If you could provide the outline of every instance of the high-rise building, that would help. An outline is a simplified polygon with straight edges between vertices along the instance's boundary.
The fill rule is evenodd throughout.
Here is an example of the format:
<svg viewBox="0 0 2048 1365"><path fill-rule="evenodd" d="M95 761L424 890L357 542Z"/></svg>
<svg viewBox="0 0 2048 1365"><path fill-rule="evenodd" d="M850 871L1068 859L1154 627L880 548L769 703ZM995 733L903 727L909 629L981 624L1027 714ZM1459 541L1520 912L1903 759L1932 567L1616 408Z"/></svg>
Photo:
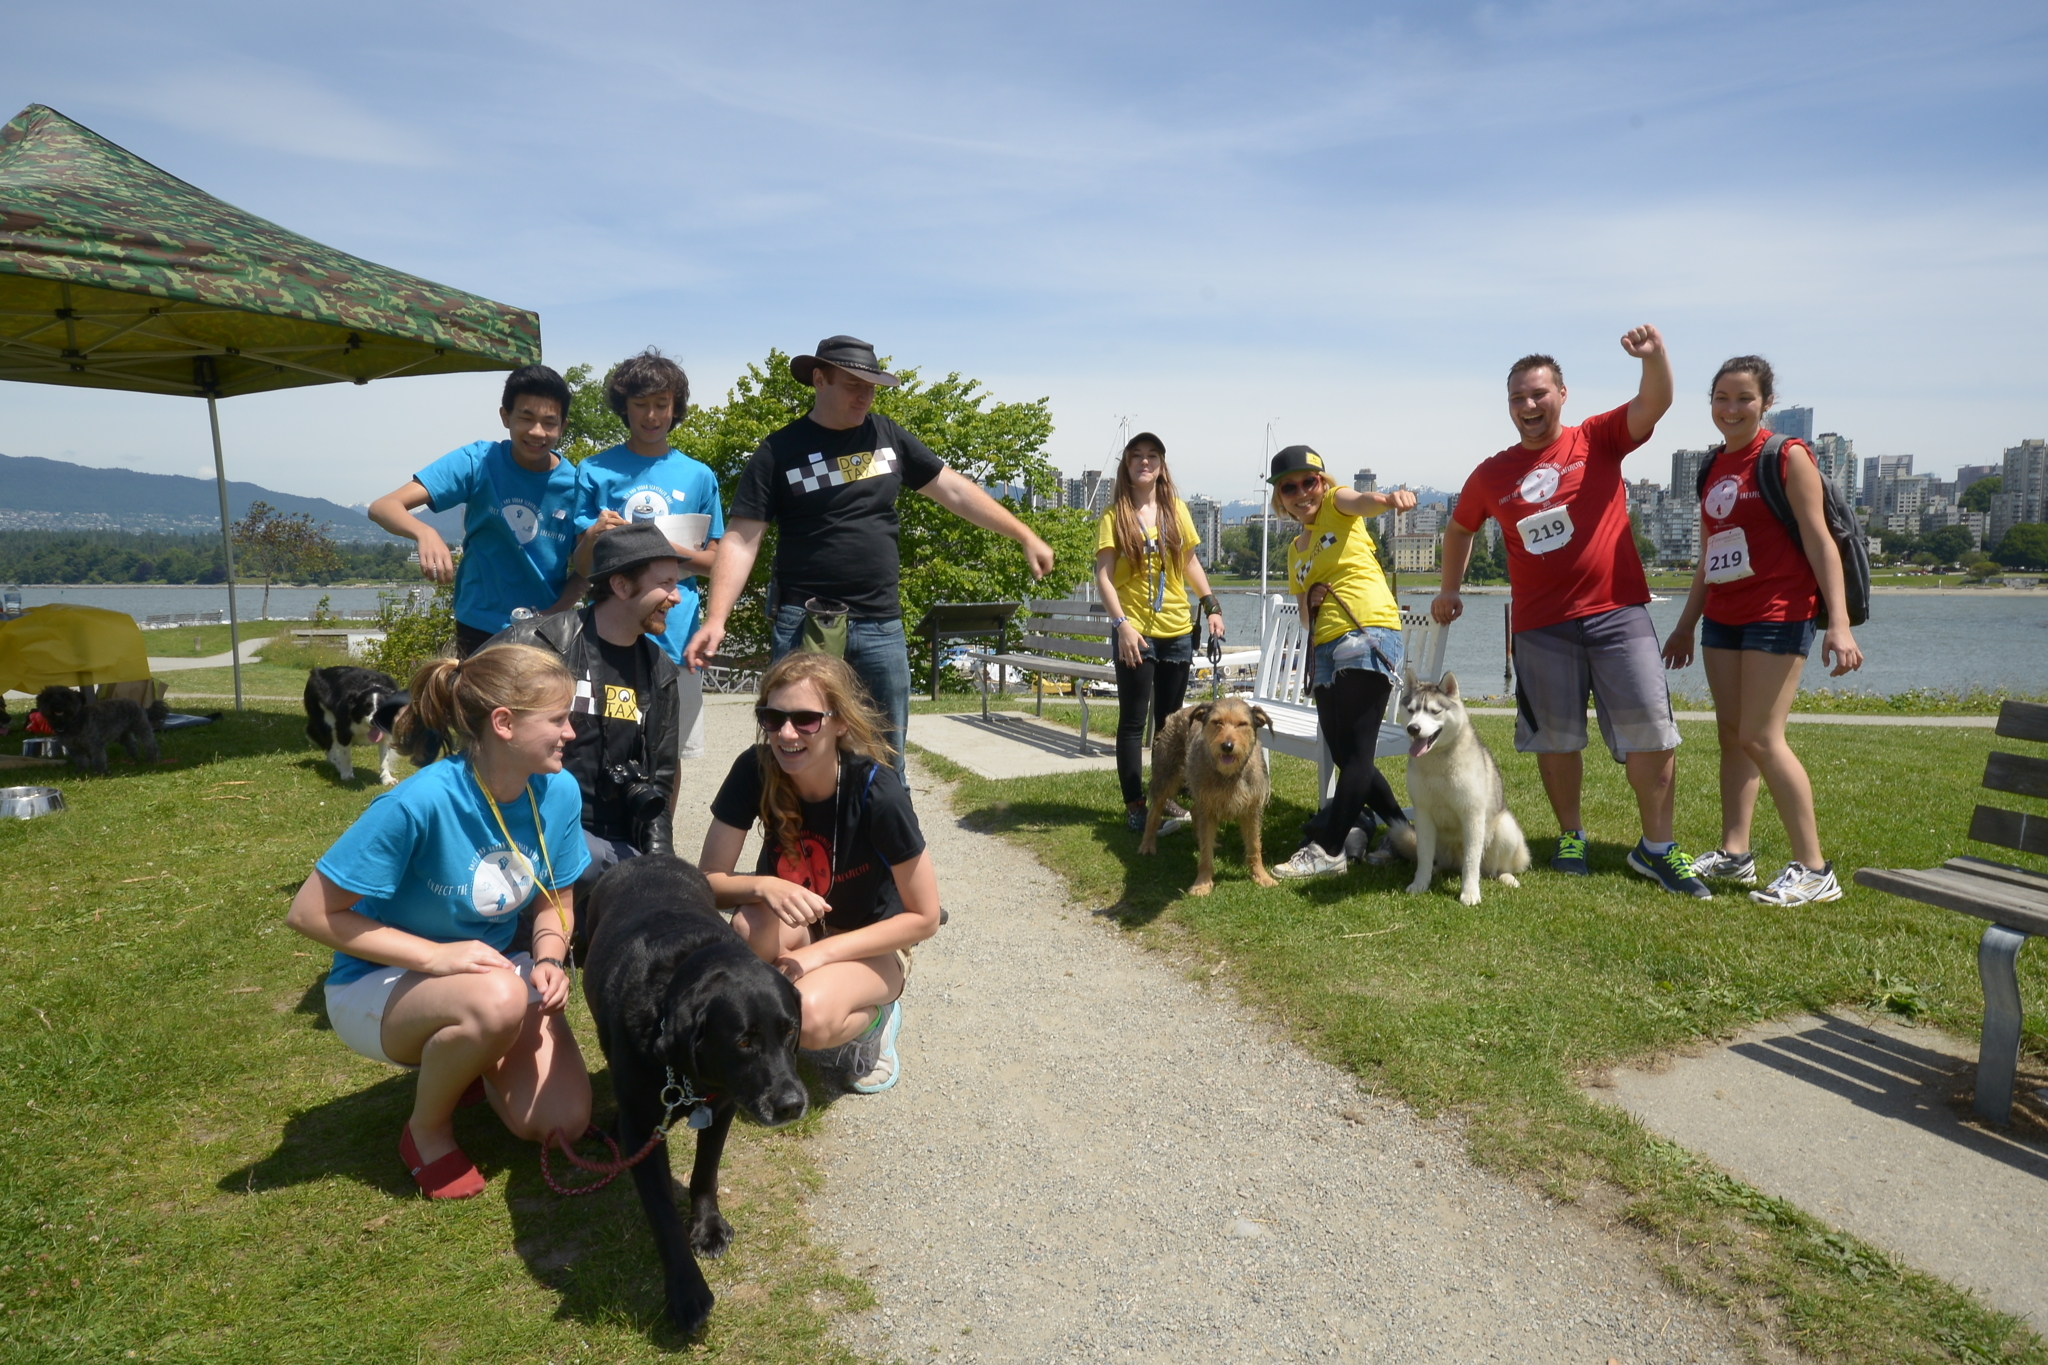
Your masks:
<svg viewBox="0 0 2048 1365"><path fill-rule="evenodd" d="M1706 450L1679 450L1672 453L1672 478L1669 492L1671 497L1697 503L1697 484L1700 467L1709 458Z"/></svg>
<svg viewBox="0 0 2048 1365"><path fill-rule="evenodd" d="M1798 439L1811 444L1814 438L1813 429L1813 410L1809 407L1788 407L1767 412L1764 419L1764 426L1775 434Z"/></svg>
<svg viewBox="0 0 2048 1365"><path fill-rule="evenodd" d="M1197 495L1186 498L1186 503L1200 540L1197 558L1204 568L1213 568L1220 550L1222 506L1213 499Z"/></svg>
<svg viewBox="0 0 2048 1365"><path fill-rule="evenodd" d="M1856 505L1858 500L1857 466L1852 439L1836 433L1822 433L1810 443L1823 478L1835 483L1851 506Z"/></svg>
<svg viewBox="0 0 2048 1365"><path fill-rule="evenodd" d="M1861 504L1875 509L1882 480L1897 475L1912 475L1913 455L1907 454L1864 457L1861 486L1862 494Z"/></svg>
<svg viewBox="0 0 2048 1365"><path fill-rule="evenodd" d="M1377 492L1377 482L1375 472L1367 467L1357 471L1354 477L1353 487L1355 491L1364 492Z"/></svg>
<svg viewBox="0 0 2048 1365"><path fill-rule="evenodd" d="M2048 522L2048 439L2027 439L2004 452L2001 491L1992 498L1986 541L1988 546L1994 546L2012 526L2021 523Z"/></svg>
<svg viewBox="0 0 2048 1365"><path fill-rule="evenodd" d="M1955 484L1957 497L1960 498L1970 485L1986 477L2002 474L2003 464L1992 464L1988 465L1969 465L1959 467Z"/></svg>

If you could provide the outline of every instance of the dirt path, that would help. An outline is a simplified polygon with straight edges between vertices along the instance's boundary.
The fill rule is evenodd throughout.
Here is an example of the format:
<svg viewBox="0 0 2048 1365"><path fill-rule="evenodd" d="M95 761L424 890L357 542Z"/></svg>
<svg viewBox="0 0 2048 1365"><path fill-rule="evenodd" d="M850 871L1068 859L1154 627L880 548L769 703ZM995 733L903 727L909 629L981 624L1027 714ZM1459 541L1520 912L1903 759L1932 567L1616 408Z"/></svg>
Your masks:
<svg viewBox="0 0 2048 1365"><path fill-rule="evenodd" d="M1455 1135L1362 1095L1352 1081L1246 1018L1224 993L1196 984L1069 901L1059 880L1013 845L958 827L943 789L919 773L912 779L952 923L919 952L906 1003L902 1083L881 1097L846 1096L831 1107L818 1148L827 1182L811 1209L819 1234L875 1285L880 1306L845 1327L857 1349L906 1361L1481 1360L1601 1362L1739 1360L1723 1317L1665 1287L1633 1241L1470 1166ZM747 742L745 708L718 702L707 715L711 754L734 754ZM693 830L728 760L715 760L686 789L677 830Z"/></svg>

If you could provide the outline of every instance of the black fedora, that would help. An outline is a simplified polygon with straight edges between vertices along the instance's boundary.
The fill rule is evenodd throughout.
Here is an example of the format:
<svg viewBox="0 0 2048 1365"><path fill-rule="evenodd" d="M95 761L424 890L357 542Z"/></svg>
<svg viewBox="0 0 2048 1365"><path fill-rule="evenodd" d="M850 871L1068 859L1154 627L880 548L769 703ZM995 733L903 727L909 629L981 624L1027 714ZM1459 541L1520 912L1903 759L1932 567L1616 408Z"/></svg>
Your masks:
<svg viewBox="0 0 2048 1365"><path fill-rule="evenodd" d="M681 560L674 546L655 522L636 522L614 528L598 537L592 551L591 580L601 582L616 574L631 574L646 564L664 559Z"/></svg>
<svg viewBox="0 0 2048 1365"><path fill-rule="evenodd" d="M790 373L799 383L814 387L815 366L822 363L835 366L871 383L887 387L897 387L901 382L898 377L882 369L875 351L870 343L848 335L838 335L821 340L815 354L799 355L790 361Z"/></svg>

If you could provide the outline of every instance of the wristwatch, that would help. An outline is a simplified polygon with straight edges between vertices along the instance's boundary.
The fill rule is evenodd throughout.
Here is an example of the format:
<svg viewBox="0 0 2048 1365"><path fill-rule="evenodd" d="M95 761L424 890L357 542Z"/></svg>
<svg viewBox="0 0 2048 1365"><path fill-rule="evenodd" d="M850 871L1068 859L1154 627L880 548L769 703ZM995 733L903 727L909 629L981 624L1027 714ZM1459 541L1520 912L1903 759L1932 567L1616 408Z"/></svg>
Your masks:
<svg viewBox="0 0 2048 1365"><path fill-rule="evenodd" d="M1119 628L1128 623L1129 618L1126 616L1119 616L1112 619L1110 623L1112 630Z"/></svg>

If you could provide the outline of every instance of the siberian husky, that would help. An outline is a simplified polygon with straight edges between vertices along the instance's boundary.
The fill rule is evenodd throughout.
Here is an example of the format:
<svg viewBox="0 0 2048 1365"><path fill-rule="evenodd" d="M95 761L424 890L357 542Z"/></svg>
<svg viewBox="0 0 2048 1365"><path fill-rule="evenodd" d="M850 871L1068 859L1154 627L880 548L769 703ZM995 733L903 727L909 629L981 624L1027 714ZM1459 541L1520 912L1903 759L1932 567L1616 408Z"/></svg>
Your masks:
<svg viewBox="0 0 2048 1365"><path fill-rule="evenodd" d="M1514 874L1529 869L1531 858L1521 830L1505 803L1499 766L1471 725L1452 674L1446 673L1438 683L1419 683L1412 669L1405 673L1401 705L1409 717L1406 727L1410 740L1407 781L1414 812L1414 826L1396 825L1389 831L1388 844L1397 854L1417 860L1416 876L1406 890L1414 895L1428 891L1435 870L1456 868L1461 871L1460 901L1467 906L1481 903L1480 877L1491 875L1510 888L1520 885Z"/></svg>

